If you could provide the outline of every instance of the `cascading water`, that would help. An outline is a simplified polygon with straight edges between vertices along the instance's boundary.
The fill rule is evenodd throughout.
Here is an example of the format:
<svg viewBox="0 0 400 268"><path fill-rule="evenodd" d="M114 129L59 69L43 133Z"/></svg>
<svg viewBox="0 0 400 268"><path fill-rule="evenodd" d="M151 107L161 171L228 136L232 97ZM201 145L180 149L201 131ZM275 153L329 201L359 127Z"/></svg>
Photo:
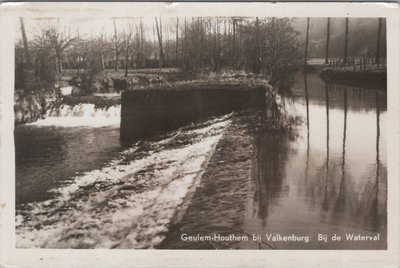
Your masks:
<svg viewBox="0 0 400 268"><path fill-rule="evenodd" d="M192 196L201 179L206 166L225 130L231 121L230 115L179 129L155 140L138 142L132 146L121 151L115 158L100 166L68 179L60 178L65 184L55 184L51 178L48 192L51 192L51 198L21 204L16 210L16 239L17 247L70 248L153 248L161 243L170 227L180 219L190 202ZM64 120L70 117L74 119L81 118L88 120L99 117L115 116L120 112L116 106L105 110L95 110L94 106L82 104L74 107L66 106L49 113L49 117L43 121L59 118ZM82 139L83 135L76 135L72 140L66 139L62 140L67 144L60 147L66 150L73 148L71 152L67 151L60 161L73 157L75 161L65 167L71 166L75 171L77 163L86 162L86 157L76 156L78 150L70 144L78 139ZM96 147L111 142L107 139L98 144L94 143L88 148ZM98 128L91 135L98 135L109 128ZM56 128L57 131L70 131L72 128ZM44 168L39 174L43 174L49 168ZM24 183L24 178L16 178ZM46 128L40 126L39 130Z"/></svg>
<svg viewBox="0 0 400 268"><path fill-rule="evenodd" d="M30 125L45 126L56 126L67 127L86 126L99 127L113 125L118 125L120 122L120 116L121 106L117 105L101 108L97 107L93 104L82 103L72 106L67 104L63 104L58 107L55 107L47 112L45 118L37 121Z"/></svg>

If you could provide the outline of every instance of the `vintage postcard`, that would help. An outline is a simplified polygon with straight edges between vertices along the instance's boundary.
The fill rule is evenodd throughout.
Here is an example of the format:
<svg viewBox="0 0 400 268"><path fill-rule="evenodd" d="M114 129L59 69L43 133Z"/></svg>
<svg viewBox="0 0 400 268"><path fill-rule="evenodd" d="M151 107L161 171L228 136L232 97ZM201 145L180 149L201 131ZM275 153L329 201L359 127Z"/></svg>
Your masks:
<svg viewBox="0 0 400 268"><path fill-rule="evenodd" d="M0 5L0 104L1 143L0 150L0 262L5 267L93 266L126 267L198 266L205 267L315 267L399 267L399 107L399 5L394 3L167 3L147 2L103 3L9 3Z"/></svg>

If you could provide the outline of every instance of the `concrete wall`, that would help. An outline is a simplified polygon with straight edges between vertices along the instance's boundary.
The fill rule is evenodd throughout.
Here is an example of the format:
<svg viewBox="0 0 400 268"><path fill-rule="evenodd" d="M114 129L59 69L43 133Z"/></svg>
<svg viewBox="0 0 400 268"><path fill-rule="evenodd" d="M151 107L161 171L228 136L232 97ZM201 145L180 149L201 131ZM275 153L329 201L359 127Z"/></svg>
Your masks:
<svg viewBox="0 0 400 268"><path fill-rule="evenodd" d="M233 111L250 107L261 108L265 107L266 88L262 86L256 87L241 86L234 85L224 86L197 87L173 89L169 88L165 89L149 89L126 91L122 93L121 102L121 139L125 142L132 142L138 139L178 128L189 123L208 118L212 116L227 114Z"/></svg>

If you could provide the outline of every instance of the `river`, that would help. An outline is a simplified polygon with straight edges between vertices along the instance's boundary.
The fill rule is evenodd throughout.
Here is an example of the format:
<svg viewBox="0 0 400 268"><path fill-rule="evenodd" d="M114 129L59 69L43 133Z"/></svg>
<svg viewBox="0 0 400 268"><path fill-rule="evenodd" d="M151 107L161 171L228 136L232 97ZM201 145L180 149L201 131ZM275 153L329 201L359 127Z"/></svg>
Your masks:
<svg viewBox="0 0 400 268"><path fill-rule="evenodd" d="M382 90L351 88L338 85L326 85L316 74L298 75L292 90L291 98L285 99L285 108L291 116L301 116L303 123L294 128L290 135L274 134L260 129L256 131L243 131L252 128L253 117L239 119L231 124L236 127L228 129L225 138L211 160L210 169L203 175L202 184L196 192L185 216L180 223L173 228L160 248L221 249L231 248L244 249L385 249L387 228L387 169L386 146L386 92ZM348 241L345 235L375 236L379 234L379 239L371 241ZM215 235L227 237L227 241L196 241L198 235L206 237ZM228 240L231 235L238 237L247 236L249 241ZM277 238L274 242L271 236L295 240L286 242ZM331 241L334 236L341 237L341 241ZM253 235L261 240L253 241ZM195 241L186 240L187 235Z"/></svg>
<svg viewBox="0 0 400 268"><path fill-rule="evenodd" d="M350 88L338 85L326 85L315 75L311 74L306 77L298 77L293 89L293 110L305 119L305 123L298 128L298 137L294 139L273 137L265 133L256 138L258 152L254 167L256 171L253 187L254 191L249 196L243 228L249 233L273 233L307 235L314 239L308 243L276 243L276 248L323 248L346 249L358 248L363 249L382 249L386 248L387 200L386 114L386 92L379 90L368 90L360 88ZM367 235L380 233L380 240L371 242L343 242L345 235L350 233ZM342 241L317 242L318 233L330 237L337 235L342 237Z"/></svg>
<svg viewBox="0 0 400 268"><path fill-rule="evenodd" d="M386 91L338 86L327 85L314 74L309 74L306 78L300 75L296 79L290 99L285 99L285 106L289 114L303 118L303 123L295 127L291 135L279 135L260 130L250 131L249 121L242 115L231 115L192 125L155 138L124 147L119 142L118 107L102 111L90 106L67 107L39 122L15 127L16 167L17 247L81 248L255 248L300 249L304 248L369 249L384 249L386 245L387 164L386 153ZM180 238L182 233L201 234L221 234L262 235L262 242L209 243L187 242ZM317 242L317 233L343 236L347 233L370 235L380 233L380 240L376 242ZM270 234L310 236L310 242L271 242L264 236Z"/></svg>

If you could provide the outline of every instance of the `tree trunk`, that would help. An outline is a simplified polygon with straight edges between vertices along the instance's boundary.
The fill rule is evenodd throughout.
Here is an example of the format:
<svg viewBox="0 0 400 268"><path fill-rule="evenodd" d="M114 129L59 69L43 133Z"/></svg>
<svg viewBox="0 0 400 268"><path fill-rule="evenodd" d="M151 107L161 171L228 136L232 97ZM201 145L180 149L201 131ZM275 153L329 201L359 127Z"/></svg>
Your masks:
<svg viewBox="0 0 400 268"><path fill-rule="evenodd" d="M381 40L380 40L382 25L382 18L380 18L378 19L378 23L377 40L376 51L375 60L375 64L378 64L379 66L380 60L380 52Z"/></svg>
<svg viewBox="0 0 400 268"><path fill-rule="evenodd" d="M197 49L200 54L200 67L202 71L204 68L204 43L203 26L203 20L200 16L198 19L199 20L199 24L198 26L200 38L199 45Z"/></svg>
<svg viewBox="0 0 400 268"><path fill-rule="evenodd" d="M308 16L307 21L306 37L305 52L304 60L304 64L305 68L307 66L308 54L308 50L309 34L309 22L310 18Z"/></svg>
<svg viewBox="0 0 400 268"><path fill-rule="evenodd" d="M256 56L257 58L255 62L256 66L253 66L254 70L256 74L260 73L261 66L261 56L262 58L261 51L261 39L260 34L259 19L260 18L256 17L256 29L257 51Z"/></svg>
<svg viewBox="0 0 400 268"><path fill-rule="evenodd" d="M160 67L164 67L164 63L165 59L164 58L164 54L162 40L162 26L161 17L160 20L160 25L158 25L158 21L156 16L155 18L156 24L157 35L159 44L160 54Z"/></svg>
<svg viewBox="0 0 400 268"><path fill-rule="evenodd" d="M118 45L117 30L115 20L114 18L114 31L115 47L115 71L118 71L118 59L119 58Z"/></svg>
<svg viewBox="0 0 400 268"><path fill-rule="evenodd" d="M141 58L141 46L140 41L141 37L139 37L139 30L137 26L136 28L136 36L135 34L136 42L136 68L138 69L142 67Z"/></svg>
<svg viewBox="0 0 400 268"><path fill-rule="evenodd" d="M325 64L328 64L329 55L329 51L330 35L330 18L328 18L327 21L327 37L326 41L325 56Z"/></svg>
<svg viewBox="0 0 400 268"><path fill-rule="evenodd" d="M145 68L146 63L145 48L145 43L144 30L143 26L142 19L140 19L140 36L141 44L140 48L141 54L141 62L142 68Z"/></svg>
<svg viewBox="0 0 400 268"><path fill-rule="evenodd" d="M58 53L56 53L55 61L55 65L57 76L57 77L60 81L61 77L61 73L62 71L61 64L61 55Z"/></svg>
<svg viewBox="0 0 400 268"><path fill-rule="evenodd" d="M175 60L176 58L176 64L178 63L179 55L178 56L179 50L179 19L177 16L176 27L176 49L175 54L176 52Z"/></svg>
<svg viewBox="0 0 400 268"><path fill-rule="evenodd" d="M129 52L129 41L130 37L129 35L126 41L126 46L125 61L125 77L129 76L128 75L128 68Z"/></svg>
<svg viewBox="0 0 400 268"><path fill-rule="evenodd" d="M345 37L344 54L344 64L347 64L348 52L348 36L349 22L349 18L346 18L345 29Z"/></svg>
<svg viewBox="0 0 400 268"><path fill-rule="evenodd" d="M233 18L233 44L232 48L233 56L234 59L236 55L235 56L236 48L236 20L237 19Z"/></svg>
<svg viewBox="0 0 400 268"><path fill-rule="evenodd" d="M101 53L101 60L102 70L106 69L105 68L105 62L103 53Z"/></svg>
<svg viewBox="0 0 400 268"><path fill-rule="evenodd" d="M63 71L63 58L60 54L59 63L60 75Z"/></svg>
<svg viewBox="0 0 400 268"><path fill-rule="evenodd" d="M29 50L27 38L25 30L23 18L21 16L20 19L20 23L22 36L24 48L24 51L26 64L28 67L29 69L31 61Z"/></svg>

